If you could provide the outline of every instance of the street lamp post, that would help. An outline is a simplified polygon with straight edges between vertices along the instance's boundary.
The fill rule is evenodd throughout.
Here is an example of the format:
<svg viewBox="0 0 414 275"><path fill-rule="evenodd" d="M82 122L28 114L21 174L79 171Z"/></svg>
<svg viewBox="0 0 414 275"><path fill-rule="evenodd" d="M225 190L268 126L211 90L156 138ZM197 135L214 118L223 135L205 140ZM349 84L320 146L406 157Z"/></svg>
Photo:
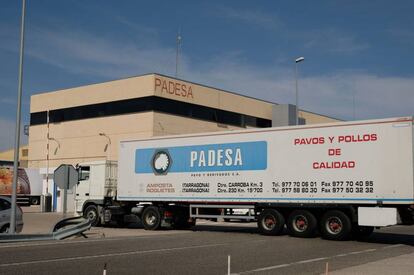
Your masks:
<svg viewBox="0 0 414 275"><path fill-rule="evenodd" d="M103 137L107 138L108 142L105 147L104 151L106 152L109 151L109 153L106 154L110 156L108 156L107 155L107 160L111 160L110 159L111 154L110 153L111 147L110 149L111 144L111 140L110 137L105 134L106 133L101 132L100 134L99 132L99 136L103 136ZM109 145L109 150L108 148Z"/></svg>
<svg viewBox="0 0 414 275"><path fill-rule="evenodd" d="M55 149L54 154L55 155L56 155L58 150L59 150L61 146L59 141L56 139L52 137L47 138L52 141L56 142L57 146Z"/></svg>
<svg viewBox="0 0 414 275"><path fill-rule="evenodd" d="M352 94L353 112L353 120L357 119L356 118L356 114L355 99L355 90Z"/></svg>
<svg viewBox="0 0 414 275"><path fill-rule="evenodd" d="M20 134L21 112L21 104L23 73L23 64L24 42L25 18L26 1L24 0L22 2L21 32L20 41L20 47L19 70L18 85L17 108L16 122L15 135L14 160L13 170L12 197L12 201L10 219L10 233L15 235L16 223L16 206L17 192L18 170L18 164L20 141Z"/></svg>
<svg viewBox="0 0 414 275"><path fill-rule="evenodd" d="M181 47L182 36L181 35L181 31L179 30L177 35L176 42L177 43L176 48L176 67L175 76L177 79L178 75L179 63L179 58Z"/></svg>
<svg viewBox="0 0 414 275"><path fill-rule="evenodd" d="M112 163L110 159L111 158L110 149L111 151L110 145L111 147L111 140L109 136L102 132L98 134L100 135L98 136L102 136L106 138L107 138L108 142L105 147L104 151L106 152L109 151L107 154L106 158L106 162L109 166L109 180L112 181Z"/></svg>
<svg viewBox="0 0 414 275"><path fill-rule="evenodd" d="M298 63L304 61L304 57L299 57L295 59L295 80L296 94L295 98L296 98L295 102L296 108L296 125L299 125L299 104L298 87Z"/></svg>

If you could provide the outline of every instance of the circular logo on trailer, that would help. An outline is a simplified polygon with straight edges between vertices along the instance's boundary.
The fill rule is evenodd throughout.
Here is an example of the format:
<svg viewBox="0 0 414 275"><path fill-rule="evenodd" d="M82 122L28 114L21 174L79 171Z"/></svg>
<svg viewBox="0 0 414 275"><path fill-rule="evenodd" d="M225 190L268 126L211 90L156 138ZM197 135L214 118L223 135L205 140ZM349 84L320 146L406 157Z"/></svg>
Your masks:
<svg viewBox="0 0 414 275"><path fill-rule="evenodd" d="M172 162L172 160L168 152L168 150L159 150L154 153L152 160L152 167L155 175L163 175L167 174L168 171L171 166Z"/></svg>

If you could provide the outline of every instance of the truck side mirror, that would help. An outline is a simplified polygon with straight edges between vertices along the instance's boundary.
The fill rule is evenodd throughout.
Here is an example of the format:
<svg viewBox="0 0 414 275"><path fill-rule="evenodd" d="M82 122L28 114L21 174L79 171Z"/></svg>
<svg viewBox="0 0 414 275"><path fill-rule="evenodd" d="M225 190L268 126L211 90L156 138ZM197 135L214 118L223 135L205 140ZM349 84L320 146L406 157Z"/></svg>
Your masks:
<svg viewBox="0 0 414 275"><path fill-rule="evenodd" d="M75 168L78 173L78 183L76 184L79 184L79 182L81 179L81 168L77 163L75 167Z"/></svg>

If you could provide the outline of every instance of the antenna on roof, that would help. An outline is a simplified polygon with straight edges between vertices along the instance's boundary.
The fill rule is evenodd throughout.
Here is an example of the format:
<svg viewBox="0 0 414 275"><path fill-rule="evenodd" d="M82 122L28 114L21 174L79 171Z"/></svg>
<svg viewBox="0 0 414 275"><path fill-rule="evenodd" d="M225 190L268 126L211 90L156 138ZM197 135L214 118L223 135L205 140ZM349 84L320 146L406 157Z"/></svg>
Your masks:
<svg viewBox="0 0 414 275"><path fill-rule="evenodd" d="M179 61L179 57L181 49L181 43L182 39L181 32L181 28L179 28L176 39L176 67L175 76L177 79L178 75Z"/></svg>

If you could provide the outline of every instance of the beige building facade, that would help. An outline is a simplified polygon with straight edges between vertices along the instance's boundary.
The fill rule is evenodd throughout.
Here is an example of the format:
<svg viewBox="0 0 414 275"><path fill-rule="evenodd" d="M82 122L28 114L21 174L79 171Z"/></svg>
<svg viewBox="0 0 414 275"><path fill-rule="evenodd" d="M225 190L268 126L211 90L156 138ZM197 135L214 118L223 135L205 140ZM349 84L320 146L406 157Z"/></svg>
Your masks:
<svg viewBox="0 0 414 275"><path fill-rule="evenodd" d="M36 168L56 167L63 163L70 164L106 159L117 160L119 141L123 140L147 138L154 136L220 131L248 128L272 127L272 109L276 104L209 87L157 74L149 74L140 76L68 89L34 95L31 98L30 111L31 115L30 126L28 166ZM300 110L299 116L308 124L338 121L326 116Z"/></svg>
<svg viewBox="0 0 414 275"><path fill-rule="evenodd" d="M3 165L7 165L11 166L14 164L12 164L14 160L14 149L10 149L5 151L0 152L0 166ZM23 168L27 168L28 166L28 145L22 145L24 146L20 146L19 151L19 159L18 157L19 163L19 167Z"/></svg>

